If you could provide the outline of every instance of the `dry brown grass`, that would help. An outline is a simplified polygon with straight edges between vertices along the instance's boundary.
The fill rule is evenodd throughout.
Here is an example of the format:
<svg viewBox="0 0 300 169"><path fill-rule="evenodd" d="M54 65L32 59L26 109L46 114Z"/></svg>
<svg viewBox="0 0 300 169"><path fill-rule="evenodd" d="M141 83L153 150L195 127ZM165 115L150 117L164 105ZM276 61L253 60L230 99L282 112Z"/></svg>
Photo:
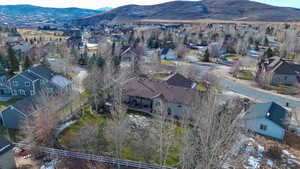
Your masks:
<svg viewBox="0 0 300 169"><path fill-rule="evenodd" d="M157 23L174 24L193 24L208 23L233 24L268 24L268 25L272 24L276 25L281 24L293 24L299 26L300 26L300 22L270 22L252 21L247 21L229 20L212 20L208 19L198 20L169 20L151 19L145 19L143 20L137 21L135 22L144 23Z"/></svg>

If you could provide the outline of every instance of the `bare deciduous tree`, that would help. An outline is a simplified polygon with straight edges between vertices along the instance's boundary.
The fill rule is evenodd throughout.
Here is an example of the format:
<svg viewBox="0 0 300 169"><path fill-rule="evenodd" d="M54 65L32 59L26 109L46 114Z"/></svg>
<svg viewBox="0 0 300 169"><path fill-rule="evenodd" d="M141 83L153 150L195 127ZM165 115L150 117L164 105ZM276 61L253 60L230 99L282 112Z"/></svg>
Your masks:
<svg viewBox="0 0 300 169"><path fill-rule="evenodd" d="M196 168L197 169L209 169L222 168L228 160L232 161L235 160L233 149L238 138L239 130L237 122L243 109L239 101L235 100L224 103L220 103L220 98L218 98L216 91L210 90L204 95L196 95L192 102L192 107L188 111L183 126L185 131L183 139L184 145L182 151L182 165L184 169Z"/></svg>

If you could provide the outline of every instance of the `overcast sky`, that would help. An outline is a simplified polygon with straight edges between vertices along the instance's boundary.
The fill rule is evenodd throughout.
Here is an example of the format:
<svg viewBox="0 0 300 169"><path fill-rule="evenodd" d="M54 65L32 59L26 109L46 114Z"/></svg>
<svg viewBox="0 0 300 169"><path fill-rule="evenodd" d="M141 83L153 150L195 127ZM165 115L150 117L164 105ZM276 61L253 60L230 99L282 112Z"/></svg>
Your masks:
<svg viewBox="0 0 300 169"><path fill-rule="evenodd" d="M47 7L75 7L84 8L97 9L103 7L116 7L129 4L133 4L146 5L156 4L164 2L173 1L171 0L0 0L0 5L15 4L28 4ZM274 5L279 6L286 6L291 7L300 8L300 0L253 0Z"/></svg>

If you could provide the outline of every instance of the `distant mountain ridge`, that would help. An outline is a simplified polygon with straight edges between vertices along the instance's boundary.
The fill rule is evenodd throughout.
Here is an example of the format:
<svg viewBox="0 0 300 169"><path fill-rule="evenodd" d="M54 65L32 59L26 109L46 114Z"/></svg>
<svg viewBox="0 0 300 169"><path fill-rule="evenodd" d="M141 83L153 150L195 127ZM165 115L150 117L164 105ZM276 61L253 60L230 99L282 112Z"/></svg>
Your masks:
<svg viewBox="0 0 300 169"><path fill-rule="evenodd" d="M92 15L97 14L104 11L105 10L96 10L76 8L54 8L42 7L30 5L0 5L0 23L4 24L5 23L9 25L20 26L29 24L42 23L63 23L76 19L83 17Z"/></svg>
<svg viewBox="0 0 300 169"><path fill-rule="evenodd" d="M189 20L204 19L227 20L254 21L276 21L280 22L291 21L300 21L300 9L284 7L278 7L256 2L247 0L204 0L200 1L175 1L154 5L128 5L117 8L95 15L78 19L76 23L82 25L86 25L104 22L111 22L115 23L122 22L127 22L145 19L177 20Z"/></svg>

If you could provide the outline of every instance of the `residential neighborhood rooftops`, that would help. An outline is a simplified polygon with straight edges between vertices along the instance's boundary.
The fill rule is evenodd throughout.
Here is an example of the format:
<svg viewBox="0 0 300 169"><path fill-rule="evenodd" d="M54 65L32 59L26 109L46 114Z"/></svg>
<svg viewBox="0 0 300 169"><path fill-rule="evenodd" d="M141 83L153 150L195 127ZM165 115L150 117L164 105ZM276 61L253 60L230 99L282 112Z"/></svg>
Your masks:
<svg viewBox="0 0 300 169"><path fill-rule="evenodd" d="M13 107L17 109L23 113L28 114L32 112L34 108L35 103L35 99L32 97L29 97L25 98L11 105Z"/></svg>
<svg viewBox="0 0 300 169"><path fill-rule="evenodd" d="M64 88L68 86L69 84L70 86L71 81L68 79L60 75L55 75L51 80L51 82L62 88Z"/></svg>
<svg viewBox="0 0 300 169"><path fill-rule="evenodd" d="M13 144L10 143L5 137L1 136L0 137L0 155L10 150L14 147Z"/></svg>
<svg viewBox="0 0 300 169"><path fill-rule="evenodd" d="M23 72L20 74L22 75L29 79L33 81L37 79L38 79L40 78L36 75L27 71Z"/></svg>
<svg viewBox="0 0 300 169"><path fill-rule="evenodd" d="M187 88L191 88L194 83L193 81L185 77L181 74L179 73L177 73L173 75L166 81L167 83L168 84L174 86Z"/></svg>
<svg viewBox="0 0 300 169"><path fill-rule="evenodd" d="M50 68L49 68L45 66L41 65L37 66L35 66L28 70L30 72L32 72L43 78L48 79L46 80L51 80L52 77L58 73L53 72Z"/></svg>
<svg viewBox="0 0 300 169"><path fill-rule="evenodd" d="M280 74L295 74L300 73L300 64L297 64L292 62L282 61L282 62L274 71L275 73Z"/></svg>
<svg viewBox="0 0 300 169"><path fill-rule="evenodd" d="M266 103L260 103L252 105L247 113L245 114L244 119L247 120L255 119L266 118L272 121L278 125L284 128L287 126L284 123L285 118L287 114L287 110L276 103L272 102L268 102Z"/></svg>
<svg viewBox="0 0 300 169"><path fill-rule="evenodd" d="M152 99L157 97L161 97L167 101L170 102L180 104L188 104L192 95L196 93L194 89L189 88L185 88L169 85L164 81L142 77L137 77L130 79L123 84L123 91L125 95Z"/></svg>

